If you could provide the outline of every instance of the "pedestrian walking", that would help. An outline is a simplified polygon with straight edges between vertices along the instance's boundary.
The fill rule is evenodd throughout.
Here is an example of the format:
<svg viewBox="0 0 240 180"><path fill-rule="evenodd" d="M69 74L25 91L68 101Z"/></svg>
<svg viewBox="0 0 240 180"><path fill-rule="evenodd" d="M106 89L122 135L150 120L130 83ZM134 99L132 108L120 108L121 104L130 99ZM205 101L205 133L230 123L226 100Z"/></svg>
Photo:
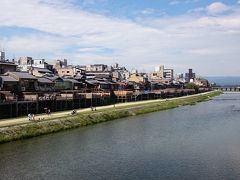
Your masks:
<svg viewBox="0 0 240 180"><path fill-rule="evenodd" d="M32 116L30 112L28 115L28 120L31 121Z"/></svg>
<svg viewBox="0 0 240 180"><path fill-rule="evenodd" d="M32 114L32 120L35 120L35 114Z"/></svg>
<svg viewBox="0 0 240 180"><path fill-rule="evenodd" d="M48 110L48 115L50 115L51 114L51 110L49 108Z"/></svg>
<svg viewBox="0 0 240 180"><path fill-rule="evenodd" d="M48 113L48 108L46 107L45 106L44 110L47 115Z"/></svg>
<svg viewBox="0 0 240 180"><path fill-rule="evenodd" d="M76 113L76 111L74 109L71 113L71 115L77 114Z"/></svg>

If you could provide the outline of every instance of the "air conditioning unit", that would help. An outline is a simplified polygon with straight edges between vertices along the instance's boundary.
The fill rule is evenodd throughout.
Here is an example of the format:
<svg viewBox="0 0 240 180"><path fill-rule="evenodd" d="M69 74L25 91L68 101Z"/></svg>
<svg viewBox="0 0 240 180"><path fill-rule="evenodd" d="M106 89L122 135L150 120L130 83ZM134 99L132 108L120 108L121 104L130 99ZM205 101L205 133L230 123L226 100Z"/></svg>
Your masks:
<svg viewBox="0 0 240 180"><path fill-rule="evenodd" d="M24 91L27 89L25 87L21 87L21 90Z"/></svg>

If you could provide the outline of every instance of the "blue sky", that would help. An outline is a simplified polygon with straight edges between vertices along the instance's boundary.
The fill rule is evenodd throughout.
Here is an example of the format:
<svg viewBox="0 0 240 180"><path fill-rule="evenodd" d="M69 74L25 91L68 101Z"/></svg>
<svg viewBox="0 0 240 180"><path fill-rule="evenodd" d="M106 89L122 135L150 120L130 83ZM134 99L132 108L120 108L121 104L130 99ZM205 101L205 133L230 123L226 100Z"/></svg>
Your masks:
<svg viewBox="0 0 240 180"><path fill-rule="evenodd" d="M77 1L73 1L74 4L85 10L96 13L100 13L108 16L135 19L138 13L144 12L145 10L150 9L154 11L156 13L147 14L149 15L157 17L165 15L174 16L180 15L185 13L189 11L188 10L207 6L212 3L216 2L217 1L209 0L137 0L139 1L133 0L88 0L81 0ZM223 0L225 1L221 1L221 2L226 4L227 5L235 4L237 0Z"/></svg>
<svg viewBox="0 0 240 180"><path fill-rule="evenodd" d="M130 70L136 68L142 71L147 72L154 70L154 67L162 64L169 68L174 68L176 73L184 72L190 67L194 69L199 74L204 76L215 75L229 75L227 76L239 75L240 71L240 0L223 0L219 1L205 0L94 0L1 0L0 23L0 46L5 49L8 58L17 58L21 56L31 56L34 58L44 58L50 61L64 58L68 59L71 64L84 64L99 63L112 64L117 61L122 65L126 65Z"/></svg>

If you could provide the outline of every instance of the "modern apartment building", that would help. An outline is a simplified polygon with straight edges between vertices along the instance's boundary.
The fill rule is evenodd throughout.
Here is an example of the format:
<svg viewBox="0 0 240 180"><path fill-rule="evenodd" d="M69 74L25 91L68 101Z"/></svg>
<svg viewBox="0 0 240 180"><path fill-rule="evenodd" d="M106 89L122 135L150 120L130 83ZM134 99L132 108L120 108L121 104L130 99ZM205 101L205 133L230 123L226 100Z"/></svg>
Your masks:
<svg viewBox="0 0 240 180"><path fill-rule="evenodd" d="M165 69L163 65L160 66L156 67L155 66L155 71L150 73L149 75L149 79L153 81L156 80L165 80L163 79L169 80L173 80L174 76L174 70L172 69Z"/></svg>
<svg viewBox="0 0 240 180"><path fill-rule="evenodd" d="M186 72L185 75L185 80L186 82L190 82L191 79L195 79L196 78L196 74L192 72L194 71L191 69L189 69L187 74Z"/></svg>
<svg viewBox="0 0 240 180"><path fill-rule="evenodd" d="M45 69L53 70L53 65L48 64L45 59L34 59L31 57L20 57L18 61L18 67L20 71L24 71L25 72L30 70L32 66L33 67Z"/></svg>

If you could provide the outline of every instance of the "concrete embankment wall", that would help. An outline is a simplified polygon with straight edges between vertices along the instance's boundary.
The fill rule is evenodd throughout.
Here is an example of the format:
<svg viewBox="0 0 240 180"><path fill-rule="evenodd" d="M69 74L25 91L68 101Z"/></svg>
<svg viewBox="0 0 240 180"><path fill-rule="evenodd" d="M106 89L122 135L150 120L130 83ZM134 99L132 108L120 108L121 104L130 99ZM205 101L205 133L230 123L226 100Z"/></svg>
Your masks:
<svg viewBox="0 0 240 180"><path fill-rule="evenodd" d="M170 99L164 101L160 101L147 104L135 105L130 105L117 108L111 108L100 111L92 112L87 112L79 114L72 116L68 116L56 119L38 122L34 122L29 124L0 128L0 143L2 143L16 140L28 138L60 131L94 124L131 116L153 112L174 108L185 105L192 105L198 102L209 100L211 97L219 95L222 92L216 91L207 93L200 94L193 96L188 96L180 98Z"/></svg>

